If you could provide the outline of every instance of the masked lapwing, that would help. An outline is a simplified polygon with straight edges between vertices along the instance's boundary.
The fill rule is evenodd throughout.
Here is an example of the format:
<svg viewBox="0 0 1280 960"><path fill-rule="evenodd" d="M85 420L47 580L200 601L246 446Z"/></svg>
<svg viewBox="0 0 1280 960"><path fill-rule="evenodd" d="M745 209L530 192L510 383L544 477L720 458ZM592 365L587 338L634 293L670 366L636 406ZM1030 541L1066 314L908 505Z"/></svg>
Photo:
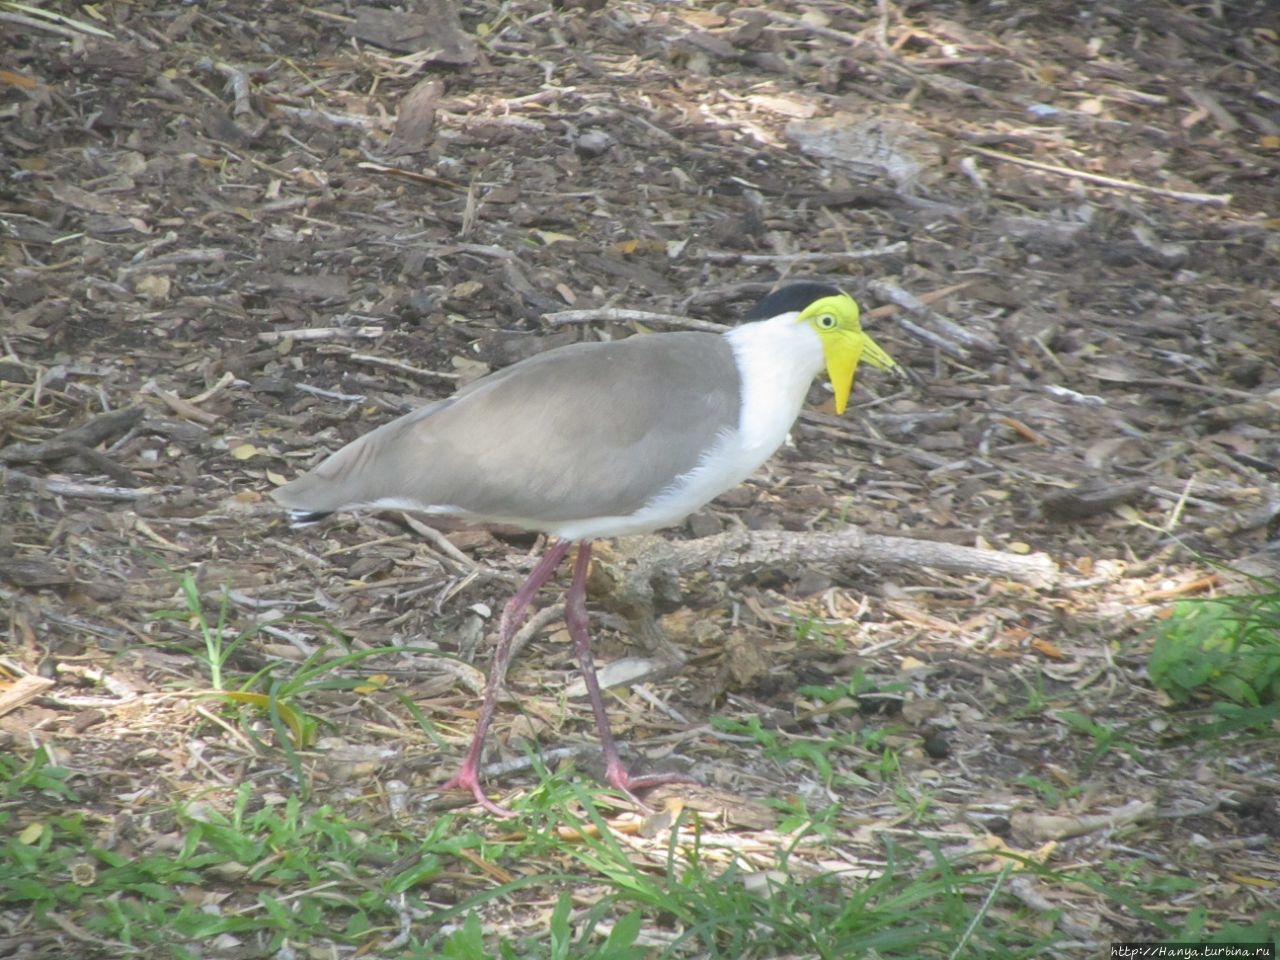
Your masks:
<svg viewBox="0 0 1280 960"><path fill-rule="evenodd" d="M610 729L591 654L585 598L592 541L668 528L750 476L783 444L802 407L812 380L825 369L831 381L836 412L843 413L861 360L881 370L897 370L896 362L861 328L858 305L849 295L825 283L797 282L766 296L726 333L677 332L637 335L611 342L582 342L552 349L477 380L452 395L385 424L342 447L310 471L275 490L273 496L302 525L343 509L396 509L518 526L553 537L547 552L501 613L498 642L472 742L456 775L444 786L468 790L485 809L507 813L485 795L480 780L481 755L515 634L539 588L549 580L573 544L577 549L564 612L602 742L607 782L628 794L683 777L634 775L623 765Z"/></svg>

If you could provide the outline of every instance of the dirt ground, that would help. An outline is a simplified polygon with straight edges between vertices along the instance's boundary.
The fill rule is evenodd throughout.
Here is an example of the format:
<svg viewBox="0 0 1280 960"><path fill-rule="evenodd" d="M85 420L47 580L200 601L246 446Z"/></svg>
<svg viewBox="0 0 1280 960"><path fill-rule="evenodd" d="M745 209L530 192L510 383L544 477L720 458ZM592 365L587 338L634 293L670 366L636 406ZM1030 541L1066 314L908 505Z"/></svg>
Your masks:
<svg viewBox="0 0 1280 960"><path fill-rule="evenodd" d="M1170 912L1203 906L1216 925L1255 917L1280 885L1276 745L1249 739L1223 751L1159 736L1184 723L1145 678L1146 629L1170 598L1235 589L1214 561L1275 578L1280 473L1280 15L1273 3L887 3L423 2L408 13L340 4L115 2L45 5L67 21L0 10L0 593L9 668L57 683L0 720L0 748L55 744L87 805L105 817L195 795L215 803L248 777L270 792L293 789L277 757L252 751L172 693L211 684L193 629L156 613L182 607L178 575L191 572L214 610L226 589L235 626L302 613L325 619L356 649L406 644L487 658L490 621L536 546L528 534L441 526L461 560L393 515L350 516L311 531L290 531L266 492L355 435L477 376L558 343L634 332L598 311L624 307L730 323L783 277L823 276L859 296L875 337L922 381L912 387L863 369L849 415L836 419L820 384L789 448L669 539L736 530L863 531L1052 558L1052 583L836 559L695 572L658 612L686 666L617 700L617 728L642 766L669 752L728 795L843 803L868 829L900 822L894 788L931 791L930 829L995 833L1022 851L1060 840L1057 861L1151 857L1203 882ZM316 694L305 705L324 722L315 797L380 817L384 798L355 788L334 751L379 752L376 779L408 781L423 815L470 733L475 676L389 655L364 665L440 725L451 749L436 748L395 696ZM761 757L758 745L707 734L713 713L811 732L851 723L894 727L905 762L898 781L828 788L811 768ZM576 674L556 621L521 656L495 730L492 758L522 757L528 735L549 747L591 739L586 702L561 696ZM293 621L246 644L227 669L240 676L326 648L332 637ZM818 712L801 687L847 683L856 671L893 692L874 711ZM1099 943L1151 934L1144 920L1080 891L1070 911ZM646 654L602 588L593 599L600 659ZM1102 751L1057 709L1121 731L1130 749ZM1098 819L1106 828L1059 830L1047 816ZM1066 798L1055 808L1027 780L1055 783ZM837 765L870 776L868 757L847 755ZM568 309L597 311L587 323L547 318ZM493 782L503 792L529 785L519 772Z"/></svg>

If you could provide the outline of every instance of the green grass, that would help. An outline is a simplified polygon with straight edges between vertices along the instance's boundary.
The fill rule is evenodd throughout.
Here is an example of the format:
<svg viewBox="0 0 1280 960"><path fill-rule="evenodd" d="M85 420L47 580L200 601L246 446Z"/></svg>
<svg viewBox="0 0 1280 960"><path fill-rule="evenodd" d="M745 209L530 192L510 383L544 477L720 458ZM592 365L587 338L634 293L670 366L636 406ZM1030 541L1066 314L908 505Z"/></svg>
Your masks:
<svg viewBox="0 0 1280 960"><path fill-rule="evenodd" d="M0 869L0 910L18 905L34 926L71 922L101 947L78 956L204 957L213 942L264 958L305 947L363 951L378 957L533 960L762 960L775 957L1018 958L1045 956L1061 935L1008 890L1018 875L1044 889L1090 888L1158 927L1167 939L1208 937L1210 918L1197 914L1170 924L1143 904L1189 891L1189 881L1167 876L1052 870L1008 857L997 871L989 854L950 854L926 839L907 846L886 835L872 857L839 874L813 853L840 837L842 813L823 809L808 829L800 820L766 866L732 852L690 812L666 838L645 844L618 834L594 807L595 789L553 775L515 804L520 816L496 835L478 832L466 816L441 815L407 826L352 820L328 805L309 805L295 796L254 809L255 790L242 784L227 811L205 802L169 805L148 814L155 822L171 817L154 851L144 842L128 854L100 845L101 825L80 809L67 775L39 752L25 765L0 757L0 829L5 837ZM1280 914L1233 932L1258 940ZM482 861L513 876L499 883L472 868ZM467 892L447 903L437 896L441 888Z"/></svg>
<svg viewBox="0 0 1280 960"><path fill-rule="evenodd" d="M686 825L691 839L679 843L674 832L658 858L637 855L596 812L587 788L553 776L511 839L486 839L451 816L438 817L422 835L348 819L327 805L309 809L297 798L251 810L252 787L243 784L226 813L200 802L172 807L175 842L152 854L142 849L127 856L97 845L98 824L73 809L33 820L6 841L0 872L0 904L22 904L37 924L58 913L102 943L104 955L199 957L209 940L237 941L269 955L287 945L323 941L374 948L399 936L398 957L636 960L661 957L925 957L966 956L1030 957L1049 942L987 915L1008 876L974 872L933 850L930 863L888 841L870 879L837 876L798 856L801 832L767 872L706 843L696 818ZM462 851L507 868L553 858L567 867L561 874L532 872L508 883L490 886L449 907L424 901L416 895L463 862ZM504 937L481 920L486 906L558 888L546 927L527 937ZM5 801L33 791L76 804L64 774L39 754L24 766L6 769ZM599 889L584 907L565 885ZM555 839L557 825L576 831L578 843ZM4 827L13 826L5 803Z"/></svg>
<svg viewBox="0 0 1280 960"><path fill-rule="evenodd" d="M372 830L324 805L306 810L298 797L251 811L252 785L242 784L226 814L205 803L168 806L170 829L148 838L171 840L153 854L142 848L128 855L99 845L101 825L74 807L78 798L64 785L68 772L49 765L47 756L40 750L24 767L6 766L5 801L30 792L53 794L73 808L31 820L6 840L0 870L0 904L22 903L35 921L47 921L52 914L74 918L75 924L103 943L107 955L161 947L155 956L200 957L207 938L248 938L269 951L289 941L310 941L320 931L340 942L358 944L400 922L392 906L396 897L437 875L463 848L478 847L482 839L471 831L456 831L446 817L419 840L397 831ZM0 815L1 826L12 826L7 808Z"/></svg>
<svg viewBox="0 0 1280 960"><path fill-rule="evenodd" d="M713 715L710 719L712 726L722 731L754 740L767 758L781 765L796 763L812 768L826 787L866 786L870 781L853 770L847 758L854 755L863 771L881 781L892 779L900 768L896 751L884 744L892 730L887 727L846 725L842 730L839 719L842 714L855 715L861 712L860 696L869 692L882 694L899 692L905 688L898 683L874 687L858 669L848 682L824 686L806 685L798 688L797 711L807 719L836 719L831 728L809 733L766 727L757 714L740 719Z"/></svg>
<svg viewBox="0 0 1280 960"><path fill-rule="evenodd" d="M259 628L255 626L240 630L233 630L230 625L231 608L229 591L225 588L221 591L216 611L209 612L195 576L191 571L180 573L170 570L177 583L183 607L156 611L147 619L175 621L186 625L195 632L201 645L191 651L209 669L210 685L214 691L225 690L224 672L228 663L237 650L248 640L257 634Z"/></svg>
<svg viewBox="0 0 1280 960"><path fill-rule="evenodd" d="M944 820L950 798L910 787L884 725L845 723L871 688L865 677L798 691L803 714L823 719L822 731L769 729L756 717L715 720L716 726L751 738L760 757L806 768L829 787L857 797L874 785L876 813L782 795L771 802L780 817L773 830L734 834L686 809L674 825L649 840L622 834L597 811L601 789L537 767L538 784L510 799L517 819L500 823L471 811L433 815L411 805L405 820L373 815L375 787L317 795L310 780L314 738L333 692L348 702L378 689L362 672L368 657L393 651L339 649L237 676L235 654L252 630L235 625L225 603L206 613L193 584L170 621L196 638L198 654L248 742L266 765L281 757L288 777L229 786L212 780L185 799L151 798L129 802L130 836L121 843L109 814L78 792L84 774L57 766L43 748L25 758L0 754L0 916L26 930L81 931L76 956L194 960L221 952L249 957L366 955L399 960L764 960L768 958L1031 958L1069 950L1052 913L1030 908L1016 890L1029 884L1068 916L1083 890L1168 940L1264 940L1280 929L1280 910L1258 906L1256 922L1231 925L1197 905L1183 913L1166 907L1199 894L1201 880L1146 857L1065 858L1057 869L956 839L944 847L926 829ZM1211 610L1212 631L1191 612L1165 636L1186 656L1267 645L1239 613L1272 610L1258 604ZM1086 743L1083 765L1159 745L1130 743L1131 730L1093 717L1083 708L1054 710L1053 717ZM1084 792L1028 771L1017 782L1049 808L1059 808ZM1261 678L1214 659L1215 668L1190 690L1225 695L1214 677ZM416 705L403 695L394 701L430 741L435 731ZM1253 685L1254 697L1220 706L1246 714L1272 708ZM893 822L894 830L866 833L878 821Z"/></svg>
<svg viewBox="0 0 1280 960"><path fill-rule="evenodd" d="M704 957L727 958L814 957L829 960L856 956L903 957L1037 957L1053 939L1026 933L1035 925L1008 924L1004 911L998 921L988 913L997 901L1007 910L1013 901L1001 893L1016 864L995 875L972 870L976 863L956 862L934 847L912 852L887 839L876 863L842 874L815 865L801 850L812 838L824 844L826 831L798 831L777 851L775 863L766 871L719 846L692 814L686 814L685 831L669 835L662 856L640 856L631 842L619 836L596 811L586 787L559 780L557 822L574 827L581 841L558 849L582 869L581 880L603 884L612 892L581 913L586 926L600 926L608 912L622 919L612 930L614 939L573 957ZM649 953L633 953L636 916L643 918L651 945ZM555 953L531 953L528 942L506 956L561 956ZM826 810L822 817L839 816L835 810Z"/></svg>
<svg viewBox="0 0 1280 960"><path fill-rule="evenodd" d="M260 753L278 748L305 796L310 785L301 754L315 743L323 721L307 704L320 694L340 692L356 697L380 688L381 682L357 671L363 661L387 655L402 656L415 650L411 647L380 647L351 651L348 638L323 619L298 613L273 621L272 626L301 624L327 637L341 648L336 656L328 647L321 647L301 662L272 660L248 675L232 673L235 657L247 641L261 634L265 625L256 623L242 628L233 623L228 588L222 588L213 610L200 592L194 574L170 571L177 583L184 606L155 612L150 619L170 622L179 633L195 641L176 645L207 669L209 681L208 697L221 701L234 712L245 707L254 718L265 718L272 733L271 743L264 740L253 721L237 713L240 731ZM431 739L438 739L431 725L413 703L402 697L400 701Z"/></svg>

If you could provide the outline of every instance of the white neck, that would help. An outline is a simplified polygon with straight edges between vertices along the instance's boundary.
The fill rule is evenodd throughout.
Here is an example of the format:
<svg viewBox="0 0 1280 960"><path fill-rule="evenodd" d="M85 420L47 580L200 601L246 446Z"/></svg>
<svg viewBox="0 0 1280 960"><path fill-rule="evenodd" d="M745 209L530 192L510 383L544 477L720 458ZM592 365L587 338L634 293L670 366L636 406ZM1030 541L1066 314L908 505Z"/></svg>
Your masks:
<svg viewBox="0 0 1280 960"><path fill-rule="evenodd" d="M797 324L797 313L789 313L768 320L741 325L724 334L734 353L742 380L742 411L739 426L743 445L747 447L768 447L770 451L781 445L799 413L812 381L824 368L824 356L819 337L807 324Z"/></svg>

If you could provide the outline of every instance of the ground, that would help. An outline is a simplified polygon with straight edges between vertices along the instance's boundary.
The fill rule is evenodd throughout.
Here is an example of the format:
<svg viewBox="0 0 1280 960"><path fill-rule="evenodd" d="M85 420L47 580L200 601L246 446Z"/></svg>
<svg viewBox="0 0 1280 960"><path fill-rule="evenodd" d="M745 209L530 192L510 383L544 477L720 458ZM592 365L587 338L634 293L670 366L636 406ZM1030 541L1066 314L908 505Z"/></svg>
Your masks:
<svg viewBox="0 0 1280 960"><path fill-rule="evenodd" d="M868 329L919 381L908 385L863 368L848 416L835 418L822 383L788 446L759 474L666 537L685 540L737 529L830 532L844 528L1052 559L1051 583L840 558L692 571L656 613L684 667L617 693L614 724L642 767L669 762L717 789L702 804L764 803L715 830L759 834L765 863L780 826L766 800L843 811L829 842L874 873L884 835L928 835L958 849L998 842L1047 862L1180 877L1179 894L1134 905L1067 884L1040 891L1075 957L1167 931L1158 923L1202 911L1206 932L1262 917L1280 885L1275 741L1238 735L1209 746L1146 674L1151 630L1175 598L1242 590L1241 570L1274 580L1280 493L1280 15L1272 4L1080 3L458 3L392 9L282 3L0 5L0 591L9 672L55 682L0 718L0 747L26 760L40 744L71 777L76 807L96 822L133 824L102 846L136 852L178 802L228 811L244 781L264 804L298 793L355 817L388 818L395 783L410 832L434 820L474 719L476 670L446 657L487 655L495 611L534 558L531 535L445 525L435 542L397 515L351 516L312 530L291 531L266 494L344 441L459 384L557 343L664 329L603 311L626 308L730 323L783 278L825 277L862 301ZM563 691L576 678L560 622L550 621L514 666L489 759L590 741L589 711ZM230 706L191 695L218 682L193 607L239 631L262 624L222 665L225 687L267 669L295 684L291 708L253 716L267 685ZM38 956L60 956L72 932L9 901L0 936ZM650 654L602 585L591 598L601 660ZM285 668L354 654L323 672L346 689L310 688ZM7 821L14 835L66 802L45 794ZM319 739L281 760L288 725L319 722ZM865 746L815 756L794 746L855 734ZM494 775L495 796L528 790L532 773ZM533 924L516 899L486 923Z"/></svg>

